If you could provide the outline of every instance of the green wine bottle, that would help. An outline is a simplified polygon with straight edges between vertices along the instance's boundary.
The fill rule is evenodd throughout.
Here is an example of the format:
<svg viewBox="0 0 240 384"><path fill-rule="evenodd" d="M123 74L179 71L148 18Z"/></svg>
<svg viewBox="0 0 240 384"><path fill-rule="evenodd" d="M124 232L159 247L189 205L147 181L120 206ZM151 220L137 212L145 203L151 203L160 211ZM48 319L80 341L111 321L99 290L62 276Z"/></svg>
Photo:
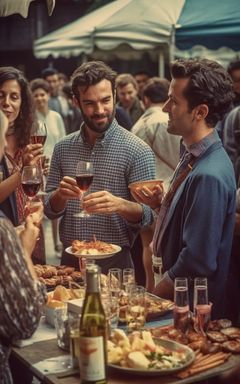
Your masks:
<svg viewBox="0 0 240 384"><path fill-rule="evenodd" d="M81 384L107 384L106 360L107 358L106 352L107 332L107 322L104 310L101 302L99 278L100 278L100 268L96 265L88 265L86 272L86 283L87 283L85 299L83 305L82 314L80 324L80 336L79 340L80 348L80 358L79 360Z"/></svg>

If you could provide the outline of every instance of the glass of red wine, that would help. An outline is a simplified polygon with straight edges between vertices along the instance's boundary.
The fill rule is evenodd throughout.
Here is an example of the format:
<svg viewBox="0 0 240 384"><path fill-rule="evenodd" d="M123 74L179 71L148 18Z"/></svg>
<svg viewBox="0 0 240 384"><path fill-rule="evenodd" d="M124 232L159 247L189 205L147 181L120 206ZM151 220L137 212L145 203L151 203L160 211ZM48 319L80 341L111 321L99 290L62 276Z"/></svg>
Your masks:
<svg viewBox="0 0 240 384"><path fill-rule="evenodd" d="M31 130L31 143L34 144L41 144L44 146L47 136L47 129L46 124L39 120L37 120L33 126Z"/></svg>
<svg viewBox="0 0 240 384"><path fill-rule="evenodd" d="M76 176L76 181L79 188L84 195L87 192L93 181L93 162L80 161L77 163ZM74 215L74 217L88 217L91 215L82 209L80 212Z"/></svg>
<svg viewBox="0 0 240 384"><path fill-rule="evenodd" d="M47 128L45 123L40 120L37 120L33 125L33 126L31 130L31 138L30 140L32 144L41 144L44 146L47 136ZM42 180L40 188L39 195L43 195L47 194L44 191L44 182L43 169L45 160L44 157L41 160L40 158L39 164L42 175Z"/></svg>
<svg viewBox="0 0 240 384"><path fill-rule="evenodd" d="M24 166L22 172L21 181L22 187L24 192L27 197L27 203L28 201L30 206L31 202L37 194L40 188L42 177L41 170L39 166L31 165L33 166Z"/></svg>

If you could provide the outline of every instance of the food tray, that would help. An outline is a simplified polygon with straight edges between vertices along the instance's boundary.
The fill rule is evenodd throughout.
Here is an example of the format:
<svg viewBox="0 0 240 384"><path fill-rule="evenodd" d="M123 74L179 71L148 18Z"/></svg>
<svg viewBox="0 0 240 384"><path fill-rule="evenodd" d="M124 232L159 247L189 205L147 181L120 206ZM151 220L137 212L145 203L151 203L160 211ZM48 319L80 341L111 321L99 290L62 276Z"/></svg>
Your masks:
<svg viewBox="0 0 240 384"><path fill-rule="evenodd" d="M159 317L163 316L170 311L174 310L173 309L174 303L169 300L164 299L152 294L148 293L146 294L147 300L151 301L153 305L152 304L152 309L155 309L151 311L151 307L149 307L147 313L146 318L146 322L151 321Z"/></svg>

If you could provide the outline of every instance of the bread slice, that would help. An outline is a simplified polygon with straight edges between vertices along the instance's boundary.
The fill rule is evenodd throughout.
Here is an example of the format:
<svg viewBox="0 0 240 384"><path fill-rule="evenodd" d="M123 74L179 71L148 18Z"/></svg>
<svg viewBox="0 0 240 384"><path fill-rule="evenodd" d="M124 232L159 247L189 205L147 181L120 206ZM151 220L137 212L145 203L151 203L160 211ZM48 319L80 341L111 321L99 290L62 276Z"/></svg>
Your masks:
<svg viewBox="0 0 240 384"><path fill-rule="evenodd" d="M127 363L130 368L141 369L148 369L149 365L149 361L142 352L138 351L133 351L135 352L130 352L127 357Z"/></svg>

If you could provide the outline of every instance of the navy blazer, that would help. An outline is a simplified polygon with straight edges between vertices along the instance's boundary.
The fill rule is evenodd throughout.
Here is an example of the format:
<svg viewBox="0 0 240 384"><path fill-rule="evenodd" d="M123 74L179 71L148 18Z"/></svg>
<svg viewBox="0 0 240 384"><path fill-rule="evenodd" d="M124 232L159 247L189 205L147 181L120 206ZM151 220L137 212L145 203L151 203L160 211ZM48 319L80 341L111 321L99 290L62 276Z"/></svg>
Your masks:
<svg viewBox="0 0 240 384"><path fill-rule="evenodd" d="M219 318L224 316L224 306L225 286L228 272L235 216L236 187L233 166L219 140L210 146L207 150L195 163L192 170L178 189L174 197L164 224L162 238L159 249L157 249L157 256L162 256L164 270L168 272L171 278L186 276L190 278L190 305L192 304L193 288L191 284L195 276L204 276L208 278L209 300L213 303L212 312L212 318Z"/></svg>
<svg viewBox="0 0 240 384"><path fill-rule="evenodd" d="M15 226L19 225L18 215L17 210L17 206L16 195L14 191L8 198L1 203L0 204L0 209L4 214L12 223ZM3 173L3 179L5 179L9 177L10 176L6 162L4 156L0 162L0 169Z"/></svg>

